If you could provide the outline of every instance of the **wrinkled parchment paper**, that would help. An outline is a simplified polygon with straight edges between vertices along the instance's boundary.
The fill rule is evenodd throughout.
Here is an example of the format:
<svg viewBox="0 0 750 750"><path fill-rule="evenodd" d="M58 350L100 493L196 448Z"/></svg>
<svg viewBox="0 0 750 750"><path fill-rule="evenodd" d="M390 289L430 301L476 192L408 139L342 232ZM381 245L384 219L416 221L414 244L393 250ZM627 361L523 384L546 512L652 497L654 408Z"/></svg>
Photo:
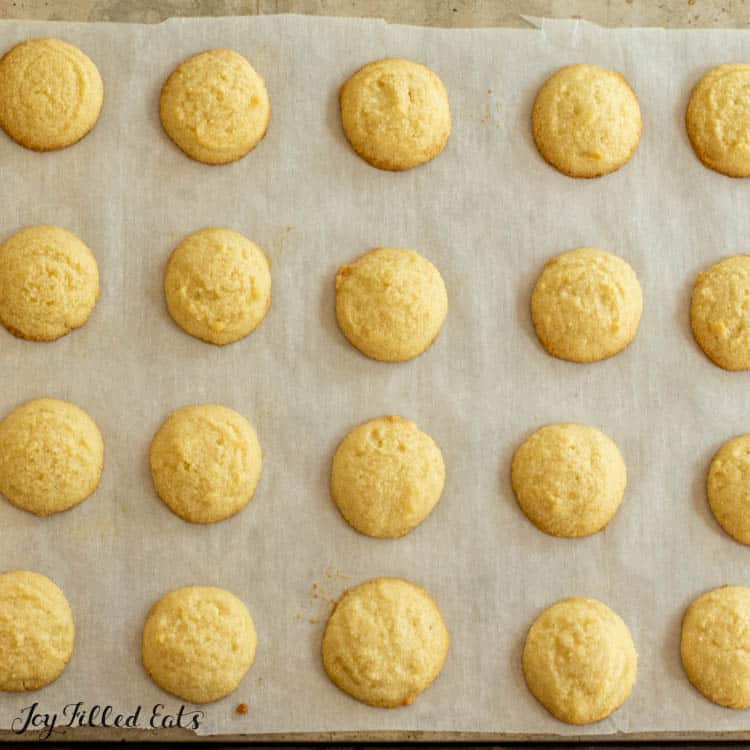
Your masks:
<svg viewBox="0 0 750 750"><path fill-rule="evenodd" d="M52 712L71 702L113 704L119 712L163 702L172 711L181 703L152 684L140 666L140 632L147 610L162 593L195 582L226 587L247 602L260 634L257 660L236 694L206 708L201 733L248 733L401 730L582 734L619 732L740 730L748 726L747 715L710 704L687 683L679 660L679 625L685 606L703 590L725 583L750 584L750 551L722 533L704 501L704 480L711 455L727 437L750 430L749 376L721 371L704 357L690 336L688 297L696 273L725 255L748 251L750 182L723 177L700 166L687 141L682 120L691 86L713 64L748 59L750 36L744 31L605 30L583 22L538 21L530 30L445 30L391 26L379 21L283 17L174 20L154 25L0 22L0 50L31 36L56 35L77 44L96 61L106 85L105 105L98 126L80 144L62 151L37 155L0 136L0 219L3 239L24 225L53 222L80 234L98 257L102 279L101 300L86 327L52 344L25 343L0 330L0 413L38 395L69 399L86 409L103 429L107 463L99 491L77 509L43 520L0 502L0 569L30 568L48 574L64 589L76 616L77 638L74 659L57 683L32 695L0 694L0 724L5 728L31 701ZM453 636L451 654L438 681L409 708L385 711L358 704L327 681L318 649L330 603L345 587L382 574L421 582L437 599ZM569 594L601 597L631 628L640 656L637 686L622 710L592 727L569 727L550 717L525 689L519 660L526 629L544 607ZM388 412L407 416L433 436L444 452L448 479L441 502L423 525L401 541L379 541L358 535L340 518L327 493L331 453L355 424ZM240 516L212 526L191 526L170 513L152 491L147 455L152 434L176 406L220 402L245 414L257 428L266 460L256 498ZM596 424L617 441L628 463L628 488L621 510L606 531L584 540L559 540L542 534L520 513L510 489L509 464L514 449L532 430L553 420ZM533 283L547 257L580 245L597 245L627 258L640 277L646 299L641 327L633 346L609 361L583 366L554 360L536 342L527 308ZM438 341L425 356L398 366L361 357L337 331L332 280L338 266L377 245L414 247L438 265L448 286L451 311ZM639 96L644 118L643 142L631 163L610 177L580 182L557 173L539 158L530 135L529 112L538 86L559 66L580 60L623 71ZM446 150L431 164L398 175L372 169L351 151L340 129L337 88L358 66L381 56L403 56L425 62L441 76L450 94L454 129ZM165 260L181 237L208 224L235 227L265 248L272 262L273 303L265 322L251 337L223 349L204 344L176 328L166 312L161 286ZM187 55L221 45L245 54L267 82L274 112L267 137L248 157L228 166L210 167L188 160L164 135L157 116L160 85L175 65ZM239 701L251 706L244 717L233 711Z"/></svg>

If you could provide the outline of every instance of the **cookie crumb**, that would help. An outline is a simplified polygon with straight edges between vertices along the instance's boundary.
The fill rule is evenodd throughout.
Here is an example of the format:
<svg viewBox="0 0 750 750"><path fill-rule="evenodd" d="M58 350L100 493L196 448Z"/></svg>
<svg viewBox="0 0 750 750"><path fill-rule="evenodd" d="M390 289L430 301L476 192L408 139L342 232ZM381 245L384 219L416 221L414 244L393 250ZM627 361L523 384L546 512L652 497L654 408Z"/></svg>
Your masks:
<svg viewBox="0 0 750 750"><path fill-rule="evenodd" d="M236 706L235 712L239 714L244 715L248 713L249 711L249 705L246 703L241 703Z"/></svg>

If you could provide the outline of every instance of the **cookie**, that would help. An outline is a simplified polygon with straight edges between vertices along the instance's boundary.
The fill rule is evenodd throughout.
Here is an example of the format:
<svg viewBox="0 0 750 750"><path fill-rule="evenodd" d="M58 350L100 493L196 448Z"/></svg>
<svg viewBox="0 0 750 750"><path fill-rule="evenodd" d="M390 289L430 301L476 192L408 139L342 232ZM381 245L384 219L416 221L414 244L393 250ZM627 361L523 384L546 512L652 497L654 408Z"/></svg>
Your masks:
<svg viewBox="0 0 750 750"><path fill-rule="evenodd" d="M66 510L80 503L96 490L103 470L104 446L101 434L96 424L86 412L73 404L57 399L41 398L27 402L10 413L0 423L0 493L15 506L41 516Z"/></svg>
<svg viewBox="0 0 750 750"><path fill-rule="evenodd" d="M167 79L162 88L160 100L161 122L167 134L184 153L196 161L215 165L228 163L246 156L265 136L270 119L270 102L264 81L247 60L237 52L226 49L212 49L195 55L182 62Z"/></svg>
<svg viewBox="0 0 750 750"><path fill-rule="evenodd" d="M745 434L734 438L724 443L712 459L707 480L707 494L710 507L717 521L728 534L741 543L750 545L750 434Z"/></svg>
<svg viewBox="0 0 750 750"><path fill-rule="evenodd" d="M269 263L262 250L239 232L223 228L206 228L188 236L173 250L167 265L164 280L164 287L168 310L175 322L188 333L206 342L219 345L232 343L250 334L263 320L271 304L271 279Z"/></svg>
<svg viewBox="0 0 750 750"><path fill-rule="evenodd" d="M637 655L629 629L617 614L599 600L575 597L559 601L544 611L533 623L526 637L522 660L524 677L531 693L557 719L572 724L588 724L604 719L621 706L629 696L636 681Z"/></svg>
<svg viewBox="0 0 750 750"><path fill-rule="evenodd" d="M601 531L611 520L620 506L626 486L626 466L617 445L597 428L583 425L564 423L544 426L532 434L514 453L511 472L512 486L520 507L529 519L543 532L560 537L582 537Z"/></svg>
<svg viewBox="0 0 750 750"><path fill-rule="evenodd" d="M531 301L532 320L540 342L549 353L558 358L580 363L587 363L602 360L617 354L630 344L637 332L642 314L643 300L639 281L631 266L619 257L595 248L584 247L569 251L550 259L545 266L533 290Z"/></svg>
<svg viewBox="0 0 750 750"><path fill-rule="evenodd" d="M46 151L68 147L83 138L95 125L101 112L104 91L101 76L93 61L77 47L55 38L28 39L15 46L0 59L0 127L14 140L21 145L37 151Z"/></svg>
<svg viewBox="0 0 750 750"><path fill-rule="evenodd" d="M747 126L750 115L750 64L726 64L713 68L701 78L692 91L686 114L686 125L689 138L696 155L705 166L725 175L733 177L750 177L750 133Z"/></svg>
<svg viewBox="0 0 750 750"><path fill-rule="evenodd" d="M97 262L90 249L74 234L57 226L42 225L28 227L16 233L0 245L0 322L13 334L21 338L40 341L52 341L83 325L88 319L99 297L99 276Z"/></svg>
<svg viewBox="0 0 750 750"><path fill-rule="evenodd" d="M155 489L162 500L176 515L192 523L211 523L223 520L239 512L248 504L254 493L260 477L262 465L262 452L256 433L247 419L231 409L216 405L201 405L181 408L172 413L154 436L150 450L150 466Z"/></svg>
<svg viewBox="0 0 750 750"><path fill-rule="evenodd" d="M46 576L30 571L13 571L0 574L0 691L28 691L38 689L56 680L63 672L72 655L75 637L75 629L71 609L62 591Z"/></svg>
<svg viewBox="0 0 750 750"><path fill-rule="evenodd" d="M356 530L371 537L384 538L398 538L408 533L425 519L438 501L444 487L445 469L441 452L430 436L420 431L414 423L399 416L386 416L368 421L351 431L339 445L333 459L331 475L331 491L332 497L343 517Z"/></svg>
<svg viewBox="0 0 750 750"><path fill-rule="evenodd" d="M725 586L711 590L695 599L686 610L682 623L681 640L681 654L683 666L691 683L709 700L723 706L740 709L750 707L750 588L739 586Z"/></svg>
<svg viewBox="0 0 750 750"><path fill-rule="evenodd" d="M446 288L440 273L432 263L412 250L392 248L376 248L364 254L348 265L341 266L336 276L336 314L339 326L350 343L368 357L381 361L396 362L412 359L427 350L437 337L447 314L448 304Z"/></svg>
<svg viewBox="0 0 750 750"><path fill-rule="evenodd" d="M642 120L638 100L633 90L621 74L594 65L579 64L563 67L546 80L538 93L533 107L532 118L533 137L540 154L551 165L568 176L582 178L599 177L617 170L630 160L638 147L642 131Z"/></svg>
<svg viewBox="0 0 750 750"><path fill-rule="evenodd" d="M722 260L698 275L692 294L690 311L692 332L696 341L707 356L717 365L727 370L750 370L750 308L746 303L750 290L750 255L737 255Z"/></svg>
<svg viewBox="0 0 750 750"><path fill-rule="evenodd" d="M345 592L335 607L328 621L322 641L322 657L325 670L336 686L360 702L379 707L394 707L408 705L435 680L443 667L449 648L449 634L438 607L426 591L413 583L397 578L375 578Z"/></svg>
<svg viewBox="0 0 750 750"><path fill-rule="evenodd" d="M242 601L225 589L203 586L191 586L172 591L161 597L148 614L142 634L142 657L144 668L159 687L183 700L195 703L209 703L227 696L237 688L254 661L257 647L257 638L254 624L248 609Z"/></svg>
<svg viewBox="0 0 750 750"><path fill-rule="evenodd" d="M367 64L351 76L341 88L339 97L343 128L346 136L355 152L371 165L381 169L396 171L405 170L432 160L444 149L451 131L451 116L447 92L440 78L430 69L413 61L397 58L387 58Z"/></svg>

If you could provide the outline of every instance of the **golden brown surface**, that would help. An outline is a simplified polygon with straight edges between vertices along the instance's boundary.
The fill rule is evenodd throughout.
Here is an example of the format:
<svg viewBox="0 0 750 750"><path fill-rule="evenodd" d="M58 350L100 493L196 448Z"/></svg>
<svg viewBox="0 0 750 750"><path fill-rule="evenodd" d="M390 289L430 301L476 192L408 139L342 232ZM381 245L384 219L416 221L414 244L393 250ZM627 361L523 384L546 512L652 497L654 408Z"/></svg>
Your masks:
<svg viewBox="0 0 750 750"><path fill-rule="evenodd" d="M56 680L64 670L73 652L75 633L72 613L63 592L48 578L38 573L27 571L14 571L0 574L0 691L25 691L38 689Z"/></svg>
<svg viewBox="0 0 750 750"><path fill-rule="evenodd" d="M43 341L55 340L86 323L99 297L99 275L97 262L90 249L74 234L57 226L41 225L25 228L15 233L0 245L0 321L12 334L25 339Z"/></svg>
<svg viewBox="0 0 750 750"><path fill-rule="evenodd" d="M347 138L355 151L372 166L388 170L405 170L429 161L439 154L446 145L451 129L451 116L447 93L441 80L432 70L416 62L399 58L388 58L367 64L351 76L342 87L340 93L340 105L343 128Z"/></svg>
<svg viewBox="0 0 750 750"><path fill-rule="evenodd" d="M445 482L445 469L441 452L430 436L419 430L414 423L399 416L387 416L371 420L355 428L340 443L334 456L331 473L331 494L341 514L352 527L366 535L381 538L396 538L407 534L424 520L439 500Z"/></svg>
<svg viewBox="0 0 750 750"><path fill-rule="evenodd" d="M370 358L390 362L398 362L411 359L425 352L437 338L448 311L448 300L444 282L437 267L413 250L394 248L375 248L339 269L336 278L336 314L339 326L352 345Z"/></svg>
<svg viewBox="0 0 750 750"><path fill-rule="evenodd" d="M27 402L10 413L0 423L0 493L13 505L41 516L66 510L78 504L91 495L97 487L103 470L104 446L101 434L97 426L88 414L73 404L57 399L42 398Z"/></svg>
<svg viewBox="0 0 750 750"><path fill-rule="evenodd" d="M235 51L224 49L213 49L198 54L182 62L168 78L162 89L160 101L161 121L166 132L179 148L191 158L207 164L224 164L241 158L251 151L265 135L270 119L270 103L264 81L245 58Z"/></svg>
<svg viewBox="0 0 750 750"><path fill-rule="evenodd" d="M270 306L272 282L267 258L258 246L238 232L224 228L207 228L187 236L172 252L165 271L164 287L168 310L175 322L188 333L206 342L221 345L232 343L248 335L261 324Z"/></svg>
<svg viewBox="0 0 750 750"><path fill-rule="evenodd" d="M637 654L628 628L619 616L599 600L574 597L560 601L545 610L533 623L526 638L523 654L523 671L529 690L551 714L562 721L573 724L587 724L602 720L622 705L629 696L636 681L637 665Z"/></svg>
<svg viewBox="0 0 750 750"><path fill-rule="evenodd" d="M328 621L322 643L323 664L331 680L342 690L358 700L373 706L394 707L411 704L435 679L443 667L449 648L449 634L437 605L423 588L404 580L393 578L377 578L350 589L340 599Z"/></svg>
<svg viewBox="0 0 750 750"><path fill-rule="evenodd" d="M192 523L210 523L226 519L242 510L252 498L260 477L262 465L262 452L256 433L246 418L231 409L216 405L200 405L181 408L172 413L156 433L150 448L150 461L152 477L158 495L175 514Z"/></svg>
<svg viewBox="0 0 750 750"><path fill-rule="evenodd" d="M521 509L538 528L548 534L563 537L581 537L601 531L611 520L620 506L626 485L626 466L617 445L606 435L594 427L575 424L551 424L538 429L516 450L512 463L512 486Z"/></svg>
<svg viewBox="0 0 750 750"><path fill-rule="evenodd" d="M257 644L257 637L253 621L244 603L228 591L219 588L202 586L190 586L167 593L150 609L143 631L142 640L142 655L144 668L161 688L184 700L196 703L206 703L219 700L235 690L254 661Z"/></svg>
<svg viewBox="0 0 750 750"><path fill-rule="evenodd" d="M549 353L562 359L582 363L598 361L617 354L630 344L637 332L642 314L643 302L640 284L633 269L619 257L595 248L579 248L551 258L546 264L533 290L531 301L531 313L538 339Z"/></svg>
<svg viewBox="0 0 750 750"><path fill-rule="evenodd" d="M739 586L724 586L712 590L695 599L687 609L682 622L681 653L683 665L690 681L705 697L717 704L733 708L750 708L750 588Z"/></svg>
<svg viewBox="0 0 750 750"><path fill-rule="evenodd" d="M592 65L577 64L561 68L544 83L536 97L532 114L532 129L537 148L544 159L558 170L572 177L590 178L602 176L617 170L630 160L638 147L642 131L642 120L637 97L623 76L619 73Z"/></svg>

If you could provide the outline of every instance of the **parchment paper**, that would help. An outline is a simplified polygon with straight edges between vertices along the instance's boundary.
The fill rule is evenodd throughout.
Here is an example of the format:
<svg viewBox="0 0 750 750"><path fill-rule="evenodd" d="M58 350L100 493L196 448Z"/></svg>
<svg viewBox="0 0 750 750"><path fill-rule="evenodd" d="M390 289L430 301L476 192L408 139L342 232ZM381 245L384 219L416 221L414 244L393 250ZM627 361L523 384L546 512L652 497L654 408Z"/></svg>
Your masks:
<svg viewBox="0 0 750 750"><path fill-rule="evenodd" d="M0 414L33 397L54 396L75 401L97 420L106 441L106 466L99 491L77 509L43 520L0 502L0 569L30 568L48 574L64 589L74 611L78 634L73 659L60 680L36 694L0 694L0 725L6 727L32 701L48 712L78 700L128 711L161 703L174 712L181 703L152 684L140 665L140 629L150 605L167 590L197 582L225 587L246 601L260 634L257 660L236 694L206 708L201 733L427 730L569 734L747 729L747 714L713 706L688 684L679 660L679 624L686 605L706 589L726 583L748 584L750 551L723 534L708 510L703 487L710 457L725 439L750 430L748 375L724 372L709 362L692 341L688 317L689 295L696 273L725 255L748 251L750 182L722 177L699 164L687 141L682 119L691 87L711 65L748 59L750 36L744 31L605 30L583 22L540 22L528 30L445 30L391 26L380 21L285 17L172 20L157 26L18 22L0 23L0 50L31 36L58 35L80 46L96 61L107 87L103 115L93 132L74 148L35 155L0 136L0 221L2 238L30 223L57 223L79 234L97 254L102 278L101 300L86 327L52 344L25 343L0 330ZM385 711L358 704L329 683L320 663L319 645L330 603L345 587L379 575L406 577L427 587L439 602L452 635L451 654L438 681L409 708ZM600 597L624 617L640 653L638 684L622 709L596 726L571 728L550 717L525 688L519 660L526 629L544 607L570 594ZM359 422L387 413L406 415L433 436L444 452L448 480L439 506L422 526L400 541L377 541L357 534L340 517L328 495L329 463L338 441ZM147 456L151 437L166 416L178 406L208 402L227 404L255 423L265 453L263 476L254 500L237 518L210 526L191 526L169 512L152 491ZM514 447L541 424L573 420L599 426L619 444L628 465L628 488L621 510L606 531L584 540L558 540L539 532L519 511L510 489L509 465ZM554 360L536 342L527 307L533 283L547 257L580 245L600 246L627 258L640 276L646 304L639 334L628 350L605 362L583 366ZM448 286L451 310L439 339L427 355L401 365L375 363L357 353L338 332L334 314L334 274L339 265L378 245L416 248L438 265ZM421 60L439 73L450 93L454 127L447 149L431 164L398 175L372 169L352 152L340 129L336 91L349 74L371 59L394 55ZM643 140L631 164L605 179L576 181L559 174L540 159L530 136L530 110L537 87L558 67L579 60L623 71L639 96L644 118ZM223 349L204 344L176 328L167 314L161 288L165 260L180 238L206 225L232 226L265 247L272 262L273 303L265 322L251 337ZM158 120L158 93L165 77L183 57L219 45L244 53L267 82L274 112L267 137L248 157L229 166L210 167L190 161L167 139ZM233 711L239 701L251 706L245 717Z"/></svg>

